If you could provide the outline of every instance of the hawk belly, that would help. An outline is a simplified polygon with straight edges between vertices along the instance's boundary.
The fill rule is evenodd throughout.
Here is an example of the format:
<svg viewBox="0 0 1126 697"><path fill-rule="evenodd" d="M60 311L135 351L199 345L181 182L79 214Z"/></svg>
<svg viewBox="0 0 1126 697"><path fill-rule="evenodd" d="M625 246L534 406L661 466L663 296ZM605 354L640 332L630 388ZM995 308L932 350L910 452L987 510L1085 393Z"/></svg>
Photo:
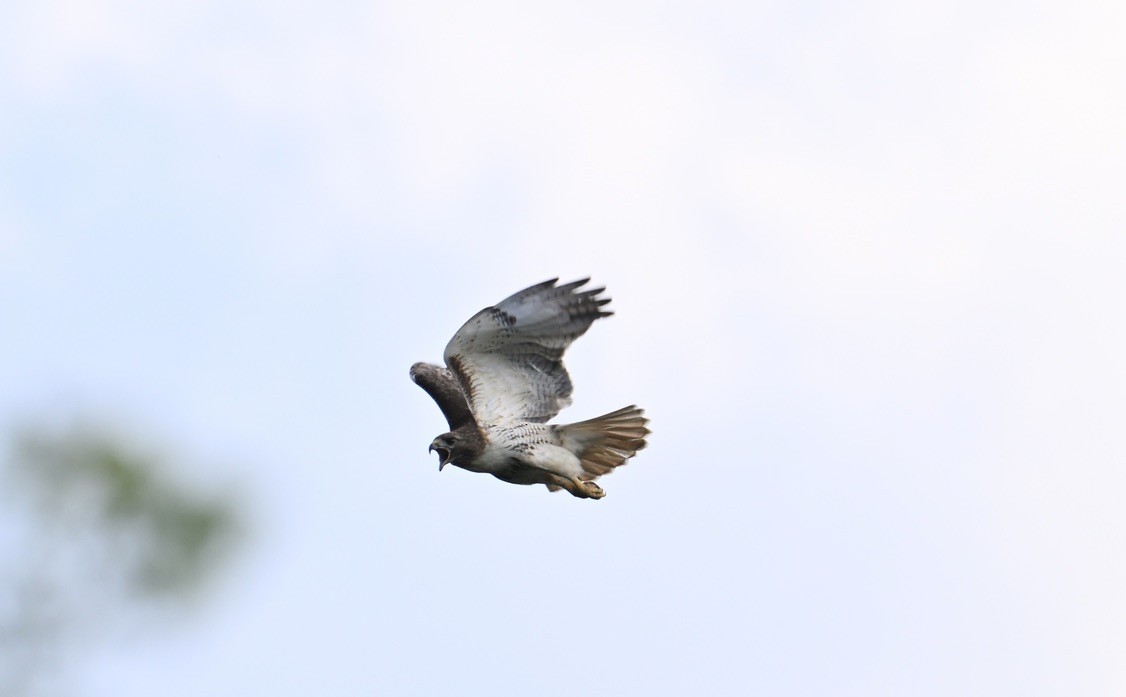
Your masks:
<svg viewBox="0 0 1126 697"><path fill-rule="evenodd" d="M522 442L509 444L492 442L488 444L482 454L473 464L478 471L491 473L506 481L514 481L510 477L522 480L530 479L529 483L545 483L545 478L535 476L535 471L552 473L570 480L579 477L583 471L579 458L563 447L546 442L532 443ZM525 469L533 470L526 473Z"/></svg>

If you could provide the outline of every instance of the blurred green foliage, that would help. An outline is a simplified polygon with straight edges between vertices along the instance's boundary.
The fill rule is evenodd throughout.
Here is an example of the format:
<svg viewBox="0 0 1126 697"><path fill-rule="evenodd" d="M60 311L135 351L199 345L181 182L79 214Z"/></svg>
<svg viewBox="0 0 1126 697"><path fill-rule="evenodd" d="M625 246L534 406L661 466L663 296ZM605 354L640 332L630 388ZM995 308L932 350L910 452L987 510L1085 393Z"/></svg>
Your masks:
<svg viewBox="0 0 1126 697"><path fill-rule="evenodd" d="M7 597L0 599L0 695L30 695L39 691L45 673L58 671L80 636L100 644L100 635L120 631L122 622L158 602L162 606L195 598L232 554L240 537L241 521L236 499L229 493L203 492L174 477L163 458L103 429L76 427L58 430L28 429L16 433L0 476L0 591Z"/></svg>

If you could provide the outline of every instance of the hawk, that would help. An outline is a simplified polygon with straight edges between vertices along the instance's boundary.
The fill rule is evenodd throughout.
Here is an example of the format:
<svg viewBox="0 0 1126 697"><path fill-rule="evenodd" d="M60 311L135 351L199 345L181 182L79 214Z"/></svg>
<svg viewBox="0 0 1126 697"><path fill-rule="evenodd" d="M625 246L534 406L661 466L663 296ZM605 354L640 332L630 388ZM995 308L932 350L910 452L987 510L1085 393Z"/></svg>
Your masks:
<svg viewBox="0 0 1126 697"><path fill-rule="evenodd" d="M444 350L445 367L421 362L411 366L410 377L436 401L451 430L435 438L428 449L439 453L439 472L448 463L473 472L487 473L512 484L545 484L550 491L564 489L579 498L601 499L606 494L594 480L620 466L646 446L647 420L638 406L628 406L596 418L570 424L546 423L571 403L572 383L562 361L563 352L598 319L614 314L604 308L611 300L601 296L605 288L581 290L589 278L557 286L556 278L525 289L474 315L455 334Z"/></svg>

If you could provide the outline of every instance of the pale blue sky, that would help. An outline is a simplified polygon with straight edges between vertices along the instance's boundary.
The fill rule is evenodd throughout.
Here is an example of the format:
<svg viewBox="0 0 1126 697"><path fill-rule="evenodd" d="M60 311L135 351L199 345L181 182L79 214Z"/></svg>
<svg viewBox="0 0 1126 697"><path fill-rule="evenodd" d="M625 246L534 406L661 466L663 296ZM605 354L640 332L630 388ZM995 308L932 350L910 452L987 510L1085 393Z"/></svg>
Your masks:
<svg viewBox="0 0 1126 697"><path fill-rule="evenodd" d="M195 620L147 639L104 647L74 674L85 695L419 694L1116 695L1126 690L1126 584L1124 492L1126 180L1126 16L1118 3L572 3L551 10L522 3L321 3L95 0L16 0L0 11L0 423L92 413L184 451L203 481L236 481L257 511L255 545ZM561 419L580 420L636 401L652 416L651 448L604 482L609 497L593 503L438 467L425 448L445 422L406 374L414 360L437 360L448 337L471 313L534 281L588 275L607 285L618 315L595 326L568 354L576 401Z"/></svg>

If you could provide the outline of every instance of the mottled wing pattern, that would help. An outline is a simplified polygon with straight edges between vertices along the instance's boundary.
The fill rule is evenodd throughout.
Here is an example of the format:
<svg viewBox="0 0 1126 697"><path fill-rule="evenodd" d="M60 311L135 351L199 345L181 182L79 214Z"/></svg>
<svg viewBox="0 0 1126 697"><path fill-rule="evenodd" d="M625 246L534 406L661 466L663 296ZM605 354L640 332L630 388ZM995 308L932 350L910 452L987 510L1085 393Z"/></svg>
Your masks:
<svg viewBox="0 0 1126 697"><path fill-rule="evenodd" d="M451 431L473 421L467 401L456 378L450 370L440 366L420 362L413 365L410 370L410 376L414 382L424 389L438 405L446 418Z"/></svg>
<svg viewBox="0 0 1126 697"><path fill-rule="evenodd" d="M494 424L514 419L544 423L570 404L572 384L562 362L563 353L573 341L584 333L596 319L613 314L601 308L611 300L598 297L605 288L578 291L589 279L556 286L558 279L552 279L516 293L495 306L482 310L462 326L445 348L445 361L459 381L478 424Z"/></svg>

